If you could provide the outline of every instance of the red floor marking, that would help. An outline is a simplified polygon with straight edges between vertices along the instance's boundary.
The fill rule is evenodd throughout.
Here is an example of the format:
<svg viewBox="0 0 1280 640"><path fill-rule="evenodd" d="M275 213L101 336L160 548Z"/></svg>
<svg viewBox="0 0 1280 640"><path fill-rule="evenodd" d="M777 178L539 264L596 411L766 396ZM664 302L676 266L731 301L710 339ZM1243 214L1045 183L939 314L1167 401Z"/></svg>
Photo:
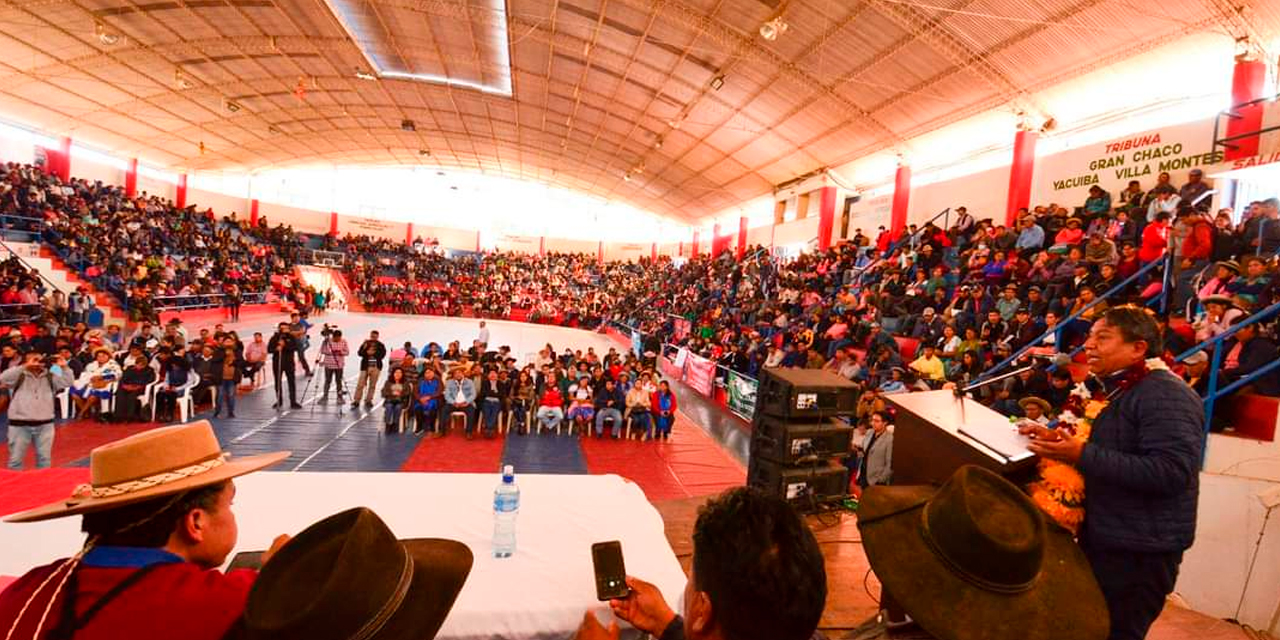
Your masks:
<svg viewBox="0 0 1280 640"><path fill-rule="evenodd" d="M456 432L442 438L433 438L424 436L401 468L402 471L488 473L497 471L501 462L504 445L504 438L500 435L491 440L478 436L469 442L461 433Z"/></svg>
<svg viewBox="0 0 1280 640"><path fill-rule="evenodd" d="M631 440L587 439L582 442L583 452L589 471L594 474L614 473L637 483L651 501L692 497L718 493L730 487L739 486L745 483L745 470L714 441L682 413L678 413L677 420L670 440L666 442L646 442Z"/></svg>
<svg viewBox="0 0 1280 640"><path fill-rule="evenodd" d="M159 423L138 423L102 424L91 421L74 421L57 427L53 448L53 467L60 467L87 457L93 448L163 425ZM25 461L25 468L33 468L35 463L34 449L29 449ZM0 463L7 462L8 458L7 444L0 442Z"/></svg>
<svg viewBox="0 0 1280 640"><path fill-rule="evenodd" d="M0 516L6 515L69 497L77 485L89 482L89 468L51 468L38 470L19 471L0 470Z"/></svg>

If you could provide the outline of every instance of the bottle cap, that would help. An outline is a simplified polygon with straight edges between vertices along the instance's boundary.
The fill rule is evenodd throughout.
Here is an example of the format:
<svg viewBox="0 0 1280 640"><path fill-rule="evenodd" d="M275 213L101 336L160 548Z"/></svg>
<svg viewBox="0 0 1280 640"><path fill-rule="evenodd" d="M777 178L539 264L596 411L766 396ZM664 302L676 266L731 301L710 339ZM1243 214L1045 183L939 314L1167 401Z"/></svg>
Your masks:
<svg viewBox="0 0 1280 640"><path fill-rule="evenodd" d="M504 482L512 482L514 479L514 470L513 465L503 465L502 472L502 477Z"/></svg>

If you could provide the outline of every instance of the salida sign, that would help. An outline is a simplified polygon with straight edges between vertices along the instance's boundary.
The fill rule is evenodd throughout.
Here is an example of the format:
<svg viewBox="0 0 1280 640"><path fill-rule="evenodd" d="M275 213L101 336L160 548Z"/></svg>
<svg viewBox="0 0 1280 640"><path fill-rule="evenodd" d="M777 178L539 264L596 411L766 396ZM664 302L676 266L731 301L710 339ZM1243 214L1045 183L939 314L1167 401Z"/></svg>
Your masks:
<svg viewBox="0 0 1280 640"><path fill-rule="evenodd" d="M1100 184L1120 183L1166 172L1186 171L1196 167L1215 164L1223 160L1221 151L1187 153L1182 142L1164 142L1160 131L1105 144L1102 155L1091 160L1087 167L1087 173L1052 181L1054 191L1058 191Z"/></svg>

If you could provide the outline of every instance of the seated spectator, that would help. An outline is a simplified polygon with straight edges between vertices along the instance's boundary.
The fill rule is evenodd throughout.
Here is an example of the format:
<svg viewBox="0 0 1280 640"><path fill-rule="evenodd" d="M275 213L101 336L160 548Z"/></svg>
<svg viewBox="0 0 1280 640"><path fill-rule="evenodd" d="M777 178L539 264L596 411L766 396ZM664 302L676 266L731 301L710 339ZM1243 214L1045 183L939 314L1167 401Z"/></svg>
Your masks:
<svg viewBox="0 0 1280 640"><path fill-rule="evenodd" d="M945 366L941 359L937 357L935 347L930 344L923 345L923 354L908 365L921 376L932 383L939 385L946 379L945 372Z"/></svg>
<svg viewBox="0 0 1280 640"><path fill-rule="evenodd" d="M149 365L149 360L144 356L135 359L127 369L121 375L114 402L114 416L117 421L124 422L139 422L150 419L149 415L144 418L142 411L147 387L156 380L156 373Z"/></svg>
<svg viewBox="0 0 1280 640"><path fill-rule="evenodd" d="M1219 375L1219 388L1243 378L1272 362L1279 356L1276 344L1270 339L1260 335L1257 322L1240 328L1222 347L1226 349L1222 362L1222 369ZM1273 370L1253 380L1246 388L1259 395L1280 396L1280 372ZM1248 319L1240 315L1232 321L1232 327Z"/></svg>
<svg viewBox="0 0 1280 640"><path fill-rule="evenodd" d="M774 640L807 640L814 634L826 602L827 583L823 557L812 532L784 500L751 488L734 488L704 505L694 526L692 573L683 602L683 615L675 614L654 585L628 575L629 597L609 602L615 615L658 640L748 640L759 637ZM586 612L577 640L616 640L618 633L616 623L605 629L591 611Z"/></svg>
<svg viewBox="0 0 1280 640"><path fill-rule="evenodd" d="M399 432L400 422L405 406L414 395L412 386L407 381L404 369L398 367L393 369L383 384L382 395L384 402L384 430L388 433ZM425 422L420 416L414 433L421 433ZM433 374L432 370L427 370Z"/></svg>
<svg viewBox="0 0 1280 640"><path fill-rule="evenodd" d="M577 425L584 436L587 432L587 427L591 422L594 416L593 387L590 382L589 376L583 375L569 386L567 396L569 402L565 417Z"/></svg>
<svg viewBox="0 0 1280 640"><path fill-rule="evenodd" d="M539 406L536 413L540 433L544 430L557 430L564 418L563 405L563 398L557 384L547 384L539 402Z"/></svg>
<svg viewBox="0 0 1280 640"><path fill-rule="evenodd" d="M611 435L613 439L619 438L623 425L622 410L626 405L624 394L617 386L612 379L606 379L603 388L595 394L594 403L595 416L594 420L595 432L597 438L603 437L604 422L612 421Z"/></svg>
<svg viewBox="0 0 1280 640"><path fill-rule="evenodd" d="M86 486L75 497L9 516L9 522L30 522L80 515L87 540L83 550L74 556L32 570L0 594L0 624L16 637L33 638L43 628L50 637L90 636L82 631L92 623L100 636L143 640L175 638L220 640L241 614L257 573L250 570L217 571L236 544L237 528L231 509L236 490L231 479L277 463L289 455L287 451L227 460L207 421L148 431L95 449L89 459L94 486ZM163 478L146 489L146 499L137 500L132 482L139 477ZM264 555L268 560L289 538L280 535ZM190 473L170 474L174 468L196 469Z"/></svg>
<svg viewBox="0 0 1280 640"><path fill-rule="evenodd" d="M1048 425L1050 421L1047 415L1051 408L1048 402L1041 398L1033 396L1029 396L1021 399L1017 402L1024 412L1022 419L1042 425Z"/></svg>
<svg viewBox="0 0 1280 640"><path fill-rule="evenodd" d="M1205 297L1200 301L1204 309L1203 313L1197 318L1193 325L1197 342L1202 342L1227 331L1236 319L1246 315L1244 311L1237 307L1232 298L1226 295L1217 294Z"/></svg>
<svg viewBox="0 0 1280 640"><path fill-rule="evenodd" d="M441 418L440 411L444 394L444 386L437 376L436 371L433 367L427 366L423 371L416 388L408 390L410 395L413 399L413 408L415 419L415 434L422 434L429 432L434 436L442 435L440 424Z"/></svg>
<svg viewBox="0 0 1280 640"><path fill-rule="evenodd" d="M651 396L651 410L656 433L647 435L648 440L659 438L665 441L669 440L678 406L675 395L671 390L668 381L664 380L659 383L658 389Z"/></svg>
<svg viewBox="0 0 1280 640"><path fill-rule="evenodd" d="M69 391L76 408L76 413L82 417L93 417L101 421L106 421L107 417L102 411L102 405L111 399L113 394L111 387L112 383L118 381L122 372L120 365L111 359L112 353L106 349L99 349L94 352L94 360L87 365Z"/></svg>
<svg viewBox="0 0 1280 640"><path fill-rule="evenodd" d="M646 385L636 384L625 395L626 410L624 414L623 421L628 423L629 429L638 427L643 437L651 437L653 428L653 422L650 410L651 392Z"/></svg>
<svg viewBox="0 0 1280 640"><path fill-rule="evenodd" d="M447 433L452 428L453 416L461 414L463 420L464 432L467 439L472 439L475 419L475 409L474 405L477 392L472 378L466 377L463 367L455 367L452 371L451 378L446 382L444 399L447 404L443 433Z"/></svg>
<svg viewBox="0 0 1280 640"><path fill-rule="evenodd" d="M484 438L492 438L496 431L501 414L510 394L510 385L507 381L499 379L499 372L495 369L489 369L485 375L477 395L477 403L480 407L484 425Z"/></svg>

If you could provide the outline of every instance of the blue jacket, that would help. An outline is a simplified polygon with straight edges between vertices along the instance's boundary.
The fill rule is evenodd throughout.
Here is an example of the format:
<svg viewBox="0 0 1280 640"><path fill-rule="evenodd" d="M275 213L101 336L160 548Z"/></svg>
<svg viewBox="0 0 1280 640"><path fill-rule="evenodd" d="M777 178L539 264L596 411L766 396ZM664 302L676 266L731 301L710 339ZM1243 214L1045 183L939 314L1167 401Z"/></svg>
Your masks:
<svg viewBox="0 0 1280 640"><path fill-rule="evenodd" d="M1094 421L1090 438L1083 451L1079 467L1085 479L1085 520L1079 537L1091 547L1138 552L1170 552L1188 549L1194 541L1198 498L1198 478L1203 450L1205 419L1201 398L1184 382L1167 370L1156 370L1126 392L1119 393Z"/></svg>

